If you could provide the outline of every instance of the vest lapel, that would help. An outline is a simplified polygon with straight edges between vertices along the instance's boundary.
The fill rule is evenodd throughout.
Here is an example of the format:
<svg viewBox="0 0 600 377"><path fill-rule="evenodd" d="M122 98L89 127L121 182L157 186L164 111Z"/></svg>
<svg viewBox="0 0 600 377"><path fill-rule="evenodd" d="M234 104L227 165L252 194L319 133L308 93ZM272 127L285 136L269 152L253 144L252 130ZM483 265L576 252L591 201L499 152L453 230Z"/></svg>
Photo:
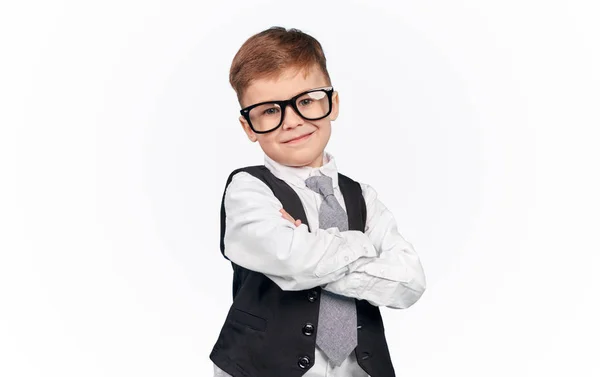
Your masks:
<svg viewBox="0 0 600 377"><path fill-rule="evenodd" d="M366 221L366 207L362 196L362 192L359 184L351 180L343 174L338 173L338 183L343 196L348 217L349 230L358 230L364 232L364 229Z"/></svg>

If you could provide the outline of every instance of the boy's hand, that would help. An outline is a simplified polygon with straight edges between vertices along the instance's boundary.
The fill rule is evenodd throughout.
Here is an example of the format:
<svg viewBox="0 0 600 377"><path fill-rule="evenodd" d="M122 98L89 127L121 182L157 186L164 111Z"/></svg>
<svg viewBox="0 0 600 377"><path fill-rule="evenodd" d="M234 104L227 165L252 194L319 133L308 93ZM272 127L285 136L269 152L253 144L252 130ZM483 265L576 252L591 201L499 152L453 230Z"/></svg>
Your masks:
<svg viewBox="0 0 600 377"><path fill-rule="evenodd" d="M282 218L283 217L293 223L295 225L300 227L301 221L300 219L296 220L295 221L291 215L289 215L283 208L279 210L282 214Z"/></svg>

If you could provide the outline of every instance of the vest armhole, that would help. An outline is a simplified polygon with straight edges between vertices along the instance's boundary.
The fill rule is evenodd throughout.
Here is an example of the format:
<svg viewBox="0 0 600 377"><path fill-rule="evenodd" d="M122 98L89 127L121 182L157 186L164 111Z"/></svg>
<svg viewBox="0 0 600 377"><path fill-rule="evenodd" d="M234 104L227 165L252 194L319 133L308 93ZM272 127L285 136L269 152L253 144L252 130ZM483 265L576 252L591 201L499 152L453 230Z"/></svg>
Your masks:
<svg viewBox="0 0 600 377"><path fill-rule="evenodd" d="M228 177L224 188L221 202L220 221L220 249L222 254L225 259L229 260L224 252L224 238L225 232L226 216L224 204L225 196L227 189L232 180L234 175L240 172L244 171L249 173L255 176L257 175L252 173L256 172L258 175L262 175L261 168L267 168L262 165L255 165L253 166L249 166L236 169L231 172ZM262 179L264 183L264 179Z"/></svg>

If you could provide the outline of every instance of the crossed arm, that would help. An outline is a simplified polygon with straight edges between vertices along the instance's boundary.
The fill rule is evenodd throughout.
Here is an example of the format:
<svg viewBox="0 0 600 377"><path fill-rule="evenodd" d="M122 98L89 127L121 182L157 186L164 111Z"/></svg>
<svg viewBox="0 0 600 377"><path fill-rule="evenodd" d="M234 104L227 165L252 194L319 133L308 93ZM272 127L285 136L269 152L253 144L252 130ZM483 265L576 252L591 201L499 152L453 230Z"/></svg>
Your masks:
<svg viewBox="0 0 600 377"><path fill-rule="evenodd" d="M425 290L425 278L420 261L411 244L405 241L398 231L393 216L377 198L376 192L369 185L361 184L367 208L367 218L365 232L351 230L340 232L337 228L308 230L307 226L292 218L284 210L281 204L264 183L247 173L241 172L234 176L225 194L226 229L225 234L225 254L233 262L248 269L263 273L284 290L301 290L321 285L326 290L346 296L367 300L374 305L395 308L407 308L416 302Z"/></svg>

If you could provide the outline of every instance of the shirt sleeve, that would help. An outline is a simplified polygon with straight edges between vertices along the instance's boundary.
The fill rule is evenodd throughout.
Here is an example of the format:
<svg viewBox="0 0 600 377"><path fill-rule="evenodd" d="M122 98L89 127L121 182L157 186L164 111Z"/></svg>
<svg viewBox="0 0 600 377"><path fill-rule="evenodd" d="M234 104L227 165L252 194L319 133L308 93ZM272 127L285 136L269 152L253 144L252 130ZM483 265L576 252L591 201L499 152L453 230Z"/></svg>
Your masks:
<svg viewBox="0 0 600 377"><path fill-rule="evenodd" d="M224 254L234 263L247 269L265 274L283 290L301 290L323 285L339 279L349 272L350 264L362 260L375 259L378 254L370 239L365 233L358 231L340 231L336 228L308 230L308 226L304 223L297 227L281 215L280 210L283 206L264 182L246 172L240 172L234 175L226 190L224 201L226 217L226 225L224 239Z"/></svg>
<svg viewBox="0 0 600 377"><path fill-rule="evenodd" d="M358 260L349 265L349 273L340 279L330 283L323 288L329 291L349 297L367 300L373 305L401 309L408 308L419 300L426 288L426 280L420 260L413 247L399 232L393 215L377 197L376 191L368 185L360 183L366 203L367 213L365 232L379 253L377 258Z"/></svg>

